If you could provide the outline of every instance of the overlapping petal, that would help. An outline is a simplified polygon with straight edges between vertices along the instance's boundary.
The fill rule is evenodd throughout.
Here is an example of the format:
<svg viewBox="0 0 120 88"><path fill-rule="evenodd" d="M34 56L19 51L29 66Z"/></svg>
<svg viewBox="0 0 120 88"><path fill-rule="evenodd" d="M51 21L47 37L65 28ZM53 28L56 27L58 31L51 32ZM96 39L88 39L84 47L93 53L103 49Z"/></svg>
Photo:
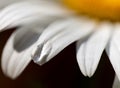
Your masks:
<svg viewBox="0 0 120 88"><path fill-rule="evenodd" d="M118 76L118 77L120 81L120 28L119 24L117 25L116 26L110 41L106 48L107 54L110 60L111 64L112 64L117 76Z"/></svg>
<svg viewBox="0 0 120 88"><path fill-rule="evenodd" d="M50 2L46 0L47 1L39 0L33 0L35 1L29 0L25 0L27 1L17 2L15 3L10 5L2 10L0 13L0 31L3 31L8 28L8 29L15 26L19 26L21 25L24 27L21 29L19 29L12 34L7 43L4 49L2 56L2 64L1 62L3 72L8 76L14 79L15 78L20 74L31 60L31 54L36 44L35 44L42 31L51 23L56 20L60 18L63 19L66 15L67 17L69 16L69 12L61 7L59 3L59 5L55 2L52 1ZM60 27L65 27L59 25L58 30L60 31L55 31L54 29L52 30L52 27L47 29L51 29L49 31L53 31L53 35L56 35L56 32L62 31L59 29L63 29ZM56 29L55 25L53 28L55 27ZM43 32L46 33L46 32L47 31ZM64 25L63 23L62 25ZM44 34L43 35L44 37ZM50 39L50 36L49 37ZM43 48L44 50L44 47ZM48 50L48 47L47 48Z"/></svg>
<svg viewBox="0 0 120 88"><path fill-rule="evenodd" d="M49 0L49 2L46 0L47 1L39 0L41 1L37 0L34 0L36 1L29 0L31 1L18 2L11 5L3 9L0 13L0 30L7 29L8 26L8 28L11 27L16 26L25 25L32 22L33 23L39 20L47 20L45 19L49 20L52 16L52 18L55 17L62 17L69 16L70 14L70 12L64 9L61 9L63 8L59 5L57 5L57 3L50 2ZM48 16L50 18L45 18Z"/></svg>
<svg viewBox="0 0 120 88"><path fill-rule="evenodd" d="M84 37L90 33L95 26L95 23L93 22L91 22L80 19L81 20L75 20L71 22L72 23L68 25L68 23L63 29L62 27L60 33L58 29L58 33L56 30L56 34L53 34L53 32L48 31L47 34L48 32L50 37L51 36L50 40L49 37L45 37L44 41L45 40L47 39L47 41L45 42L38 42L38 46L37 48L36 46L36 48L33 55L36 57L37 56L38 56L36 60L36 58L32 58L34 59L36 63L40 64L40 65L48 61L56 55L62 50L70 44L78 40L79 39ZM42 45L43 43L42 47L43 47L41 52L40 50L41 48L39 46L41 46L41 43ZM46 53L46 51L50 51L46 54L45 55L44 57L44 53ZM45 32L44 36L47 33ZM58 26L60 25L56 25L56 27ZM50 48L47 48L48 47ZM38 53L39 52L41 53Z"/></svg>
<svg viewBox="0 0 120 88"><path fill-rule="evenodd" d="M82 73L86 76L87 76L91 77L94 73L96 69L103 51L107 45L107 46L106 50L112 64L119 79L120 79L120 54L119 56L120 50L120 46L119 48L120 42L119 43L120 33L120 26L117 27L108 45L107 44L110 38L112 26L108 23L104 23L98 26L97 29L96 27L96 23L95 23L91 20L82 19L82 18L76 20L76 18L72 17L73 13L65 9L64 7L57 3L53 0L49 1L50 0L24 0L20 1L16 0L11 0L7 1L5 0L1 0L0 3L0 7L1 11L0 12L0 31L3 31L12 27L21 26L22 24L23 28L16 31L12 34L7 43L4 49L2 56L2 67L4 74L14 79L15 78L21 74L21 73L33 58L34 62L40 65L45 63L55 56L70 44L78 40L79 40L77 44L77 60ZM116 77L115 82L113 86L114 88L118 88L118 80ZM39 23L44 22L38 26L39 21ZM96 31L92 31L95 27ZM48 25L50 21L51 23L52 24ZM6 5L10 5L6 7L5 8ZM29 27L30 24L31 26Z"/></svg>
<svg viewBox="0 0 120 88"><path fill-rule="evenodd" d="M90 35L92 36L88 36L90 37L82 41L80 39L77 45L77 58L78 64L80 68L82 73L86 76L87 76L91 77L94 73L96 69L98 64L103 51L105 48L107 44L110 37L112 26L110 24L106 23L102 23L101 25L100 23L98 27L97 25L96 31L92 34Z"/></svg>
<svg viewBox="0 0 120 88"><path fill-rule="evenodd" d="M1 62L3 72L8 76L14 79L15 78L21 74L21 73L31 60L31 54L34 47L35 43L39 37L41 33L43 30L43 28L35 29L37 27L32 26L34 27L25 27L14 32L9 39L6 45L5 46L2 56L2 62L1 60L2 64Z"/></svg>

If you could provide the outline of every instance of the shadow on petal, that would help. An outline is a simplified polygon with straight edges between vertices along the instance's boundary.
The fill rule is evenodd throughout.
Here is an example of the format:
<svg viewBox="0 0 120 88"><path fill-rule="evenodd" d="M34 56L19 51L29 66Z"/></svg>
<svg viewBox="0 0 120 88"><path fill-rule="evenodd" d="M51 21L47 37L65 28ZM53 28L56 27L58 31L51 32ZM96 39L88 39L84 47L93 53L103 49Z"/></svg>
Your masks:
<svg viewBox="0 0 120 88"><path fill-rule="evenodd" d="M14 49L18 52L20 52L28 48L35 43L38 39L40 35L40 34L32 32L27 32L29 33L22 35L24 36L17 36L17 34L14 40ZM20 40L17 39L18 37L19 39Z"/></svg>

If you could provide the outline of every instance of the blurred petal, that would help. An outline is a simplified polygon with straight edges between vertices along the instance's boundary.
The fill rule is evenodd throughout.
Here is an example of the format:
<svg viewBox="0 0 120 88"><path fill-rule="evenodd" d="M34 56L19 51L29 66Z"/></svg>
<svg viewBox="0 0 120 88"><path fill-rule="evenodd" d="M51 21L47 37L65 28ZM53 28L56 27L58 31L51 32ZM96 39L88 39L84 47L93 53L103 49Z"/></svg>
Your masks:
<svg viewBox="0 0 120 88"><path fill-rule="evenodd" d="M40 44L41 43L45 43L52 38L58 34L64 31L64 29L65 31L68 26L69 28L69 25L72 25L70 24L74 22L74 19L62 19L64 20L60 19L62 20L57 20L50 24L44 31L41 35L39 40L38 43Z"/></svg>
<svg viewBox="0 0 120 88"><path fill-rule="evenodd" d="M20 0L0 0L0 9L1 9L8 5L16 2Z"/></svg>
<svg viewBox="0 0 120 88"><path fill-rule="evenodd" d="M101 26L99 23L99 25L96 29L97 31L90 36L91 37L84 41L79 40L78 44L77 45L77 60L82 73L86 76L87 76L91 77L94 73L96 69L102 54L102 53L106 46L110 37L111 31L110 29L112 28L110 24L106 23L102 23Z"/></svg>
<svg viewBox="0 0 120 88"><path fill-rule="evenodd" d="M120 82L117 76L116 75L113 83L113 87L111 88L120 88Z"/></svg>
<svg viewBox="0 0 120 88"><path fill-rule="evenodd" d="M112 36L110 41L109 44L110 45L107 45L106 49L107 53L112 65L113 65L114 71L115 69L116 74L120 80L120 26L118 25L117 25L114 31L113 36Z"/></svg>
<svg viewBox="0 0 120 88"><path fill-rule="evenodd" d="M49 27L46 28L41 35L38 41L38 47L33 50L33 54L34 60L35 62L39 60L37 59L41 56L39 56L41 53L41 49L42 50L42 54L43 53L45 53L41 55L44 55L40 57L45 57L46 56L50 53L51 47L52 46L44 46L44 49L43 46L45 43L56 35L65 30L65 28L69 26L71 23L72 21L73 23L73 19L67 19L61 20L63 19L60 20L58 22L58 20L50 24ZM44 60L43 61L44 63Z"/></svg>
<svg viewBox="0 0 120 88"><path fill-rule="evenodd" d="M25 27L14 32L9 39L4 49L2 56L2 62L1 60L2 69L4 73L5 74L9 77L13 78L13 79L20 75L21 73L25 68L31 60L31 51L32 51L35 44L35 43L39 37L41 32L42 32L43 29L41 28L37 29L36 30L34 26L33 29L32 26L31 27ZM32 29L28 29L30 28Z"/></svg>
<svg viewBox="0 0 120 88"><path fill-rule="evenodd" d="M34 59L36 63L40 64L40 65L48 61L60 52L66 47L70 44L81 38L85 37L87 35L91 32L95 25L95 22L94 24L91 20L91 22L86 22L88 21L84 22L82 19L77 21L76 19L73 23L72 21L70 25L69 23L69 27L67 24L67 27L63 28L61 32L56 33L56 35L55 35L50 39L46 42L44 43L40 43L39 45L39 43L38 41L38 46L40 45L43 44L43 47L41 52L40 51L38 47L35 47L37 48L34 54L35 54L34 57L35 56L38 56L37 59L33 57L33 59ZM52 31L50 35L52 36L53 32L52 34ZM44 53L46 53L45 55L44 57ZM37 53L39 51L40 53ZM47 51L48 53L45 52ZM36 55L36 54L36 53L38 54Z"/></svg>
<svg viewBox="0 0 120 88"><path fill-rule="evenodd" d="M31 1L27 2L27 1L25 2L21 2L13 4L7 7L0 12L0 30L2 31L3 29L15 26L24 25L27 23L34 22L32 21L36 22L34 21L49 19L45 17L49 17L50 20L50 18L52 19L54 17L60 17L69 16L70 13L66 10L62 8L62 6L56 4L58 3L52 3L54 2L39 0L41 1Z"/></svg>

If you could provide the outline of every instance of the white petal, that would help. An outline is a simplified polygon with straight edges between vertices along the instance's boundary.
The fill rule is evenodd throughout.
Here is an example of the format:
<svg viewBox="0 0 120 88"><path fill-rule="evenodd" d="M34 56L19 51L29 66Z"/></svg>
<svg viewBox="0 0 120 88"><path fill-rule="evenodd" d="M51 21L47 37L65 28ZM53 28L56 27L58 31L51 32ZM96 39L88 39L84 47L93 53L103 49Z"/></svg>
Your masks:
<svg viewBox="0 0 120 88"><path fill-rule="evenodd" d="M83 41L79 40L78 44L77 45L77 60L82 73L86 76L87 76L91 77L94 73L96 69L100 59L103 51L106 46L106 44L107 44L110 37L111 31L110 29L112 28L110 24L104 23L100 24L99 25L96 29L97 31L94 32L87 40Z"/></svg>
<svg viewBox="0 0 120 88"><path fill-rule="evenodd" d="M68 26L69 28L69 24L70 26L72 22L73 24L74 20L72 19L62 19L58 21L58 20L55 21L48 26L50 27L47 27L41 35L39 41L38 40L39 44L41 43L45 43L52 38L58 34L64 31L64 29L65 31Z"/></svg>
<svg viewBox="0 0 120 88"><path fill-rule="evenodd" d="M43 49L43 45L49 40L61 32L65 30L65 28L69 26L74 20L72 19L66 19L62 20L62 18L60 21L56 21L50 24L49 27L46 28L41 35L38 41L38 47L33 50L33 53L34 61L37 62L40 56L41 51L42 49L42 53L46 53L41 56L42 57L48 56L46 55L49 54L51 49L50 43L48 47L46 44L46 47L45 45ZM43 61L44 63L44 60Z"/></svg>
<svg viewBox="0 0 120 88"><path fill-rule="evenodd" d="M107 53L112 65L113 65L114 71L115 69L116 74L120 80L120 27L118 24L115 29L112 37L110 41L109 45L107 45L106 49Z"/></svg>
<svg viewBox="0 0 120 88"><path fill-rule="evenodd" d="M31 53L32 53L31 51L33 50L35 43L39 37L42 30L42 29L36 29L34 28L30 30L28 26L28 30L27 27L24 28L20 29L16 31L12 34L5 47L2 55L2 64L1 62L3 72L9 77L13 78L13 79L20 75L21 73L25 68L31 60ZM39 32L37 31L39 30Z"/></svg>
<svg viewBox="0 0 120 88"><path fill-rule="evenodd" d="M22 2L13 4L7 7L0 12L0 30L2 30L9 26L10 28L11 26L12 28L13 24L18 24L16 25L15 26L23 24L21 25L24 25L23 22L25 23L31 21L29 22L35 21L39 19L39 20L44 19L44 20L49 18L46 18L47 16L52 19L54 17L60 17L71 16L69 15L70 13L66 10L62 8L62 6L56 4L58 3L54 3L49 1L28 1L30 2L25 1L27 2ZM26 20L27 18L27 22Z"/></svg>
<svg viewBox="0 0 120 88"><path fill-rule="evenodd" d="M8 5L16 2L20 0L0 0L0 9L1 9Z"/></svg>
<svg viewBox="0 0 120 88"><path fill-rule="evenodd" d="M113 83L113 87L111 88L120 88L120 82L117 76L116 75Z"/></svg>
<svg viewBox="0 0 120 88"><path fill-rule="evenodd" d="M85 55L85 52L84 54L85 50L85 44L83 42L81 45L81 41L78 41L77 43L77 47L81 46L80 47L79 49L78 47L77 56L77 61L81 71L85 77L86 76L87 76L85 64L85 60L84 62L85 58L84 59ZM84 41L84 40L83 39L83 41Z"/></svg>
<svg viewBox="0 0 120 88"><path fill-rule="evenodd" d="M39 58L37 59L38 60L34 59L36 63L41 64L42 64L48 61L56 55L66 47L70 44L79 39L84 37L89 34L92 30L94 28L95 24L91 22L87 22L87 21L85 22L81 20L80 22L80 20L76 21L75 19L75 21L71 23L68 27L64 28L64 30L58 33L55 33L57 34L46 42L47 43L42 43L44 44L43 47L42 51L41 52L39 56L38 54ZM47 53L48 54L44 56L46 57L45 59L43 55L46 51L50 51ZM47 50L47 47L49 47L49 50ZM40 51L36 49L36 53L38 51ZM40 44L41 46L41 43Z"/></svg>

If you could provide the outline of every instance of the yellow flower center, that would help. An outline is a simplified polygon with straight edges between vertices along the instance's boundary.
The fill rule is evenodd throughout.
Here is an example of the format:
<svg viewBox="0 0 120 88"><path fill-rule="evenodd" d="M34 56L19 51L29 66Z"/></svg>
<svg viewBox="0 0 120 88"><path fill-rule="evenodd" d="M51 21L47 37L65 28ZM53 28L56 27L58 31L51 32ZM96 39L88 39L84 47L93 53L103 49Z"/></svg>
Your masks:
<svg viewBox="0 0 120 88"><path fill-rule="evenodd" d="M120 0L62 0L62 3L64 3L64 5L77 12L78 13L85 14L90 16L95 17L102 19L107 19L115 21L119 21L118 20L120 21Z"/></svg>

